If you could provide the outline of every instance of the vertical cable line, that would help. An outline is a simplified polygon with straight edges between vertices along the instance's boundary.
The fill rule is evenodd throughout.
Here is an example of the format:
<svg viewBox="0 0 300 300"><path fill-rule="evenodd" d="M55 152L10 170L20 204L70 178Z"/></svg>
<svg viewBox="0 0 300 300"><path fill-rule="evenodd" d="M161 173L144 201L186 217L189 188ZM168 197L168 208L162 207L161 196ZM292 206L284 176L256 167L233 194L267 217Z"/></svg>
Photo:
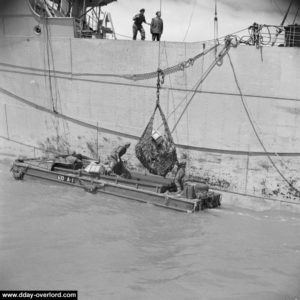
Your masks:
<svg viewBox="0 0 300 300"><path fill-rule="evenodd" d="M161 48L161 42L159 38L158 53L158 69L160 69L161 59L161 52L160 54ZM162 5L162 0L160 0L160 11L161 13Z"/></svg>
<svg viewBox="0 0 300 300"><path fill-rule="evenodd" d="M215 8L214 23L214 40L216 46L219 42L218 37L218 21L217 6L217 0L215 0ZM217 48L215 48L215 57L217 54Z"/></svg>
<svg viewBox="0 0 300 300"><path fill-rule="evenodd" d="M51 41L51 37L50 35L48 40L49 42L49 49L52 61L52 71L54 75L54 76L52 75L53 80L54 82L54 86L53 86L55 93L55 109L54 113L58 114L58 105L62 114L62 103L60 95L60 91L59 89L57 77L55 76L56 72L55 68L54 57L53 49ZM65 140L67 140L67 136L66 127L68 130L68 125L66 121L64 120L62 120L63 129L64 135ZM49 68L50 70L50 67Z"/></svg>
<svg viewBox="0 0 300 300"><path fill-rule="evenodd" d="M51 73L50 56L49 49L50 45L49 36L48 19L46 16L45 20L46 36L46 53L47 57L48 71L49 87L50 91L50 95L51 99L52 109L54 113L57 113L55 106L53 92L52 82L51 77Z"/></svg>
<svg viewBox="0 0 300 300"><path fill-rule="evenodd" d="M267 157L272 165L284 181L299 195L300 195L300 191L296 188L293 185L284 175L279 169L271 157L266 148L261 138L260 137L254 124L244 99L238 80L236 74L230 55L227 53L233 74L234 76L235 82L239 92L243 107L250 122L252 128L259 143L263 149Z"/></svg>
<svg viewBox="0 0 300 300"><path fill-rule="evenodd" d="M57 81L55 68L54 61L54 57L52 45L51 40L51 34L49 30L48 17L45 18L46 38L46 51L48 70L49 86L53 113L57 115L58 113L58 101L60 106L60 110L62 113L62 105L58 86ZM68 125L66 121L62 120L64 139L67 140L67 133ZM58 131L59 133L59 122L58 120L58 125L56 125L57 136L59 136ZM44 0L45 5L47 5L46 0ZM52 61L52 69L51 66L51 59ZM55 96L54 94L55 91Z"/></svg>
<svg viewBox="0 0 300 300"><path fill-rule="evenodd" d="M186 39L191 26L192 21L195 10L196 4L197 4L197 0L194 0L192 12L189 19L189 23L184 37L183 40L184 43Z"/></svg>

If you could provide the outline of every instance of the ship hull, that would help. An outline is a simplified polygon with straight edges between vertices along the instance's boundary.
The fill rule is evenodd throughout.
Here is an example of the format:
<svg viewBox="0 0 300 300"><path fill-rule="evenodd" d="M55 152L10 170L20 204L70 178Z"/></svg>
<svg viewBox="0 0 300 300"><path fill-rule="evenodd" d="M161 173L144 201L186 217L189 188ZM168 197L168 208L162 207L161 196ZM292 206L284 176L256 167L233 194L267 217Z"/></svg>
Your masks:
<svg viewBox="0 0 300 300"><path fill-rule="evenodd" d="M27 1L16 10L16 0L1 13L0 48L0 96L1 114L0 119L1 153L40 155L46 151L59 152L76 149L89 156L105 158L114 146L129 141L133 143L127 157L131 169L142 171L142 167L135 157L134 147L148 122L156 102L156 78L135 81L131 75L152 72L159 68L164 69L186 60L214 46L208 43L184 43L164 42L160 44L151 42L80 39L74 37L74 25L69 18L54 19L49 21L41 20L31 11ZM226 56L215 66L201 85L195 90L196 85L215 58L216 52L212 51L198 59L190 66L166 76L160 95L160 103L168 119L179 154L187 157L189 173L206 181L213 187L230 192L261 197L298 201L300 194L283 180L283 176L296 186L300 187L299 169L300 165L300 89L299 82L300 48L290 47L265 47L259 48L241 45L236 48L231 48ZM42 31L38 36L34 31L34 27L40 24ZM251 118L247 114L243 101L246 105ZM12 10L18 16L11 17ZM272 160L281 173L275 169Z"/></svg>

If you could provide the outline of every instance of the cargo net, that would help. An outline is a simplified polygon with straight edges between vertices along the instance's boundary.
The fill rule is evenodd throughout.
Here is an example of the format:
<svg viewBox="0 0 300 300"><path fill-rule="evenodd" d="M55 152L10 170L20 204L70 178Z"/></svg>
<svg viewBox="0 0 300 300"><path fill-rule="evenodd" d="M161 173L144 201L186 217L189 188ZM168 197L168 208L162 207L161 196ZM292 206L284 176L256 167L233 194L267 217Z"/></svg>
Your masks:
<svg viewBox="0 0 300 300"><path fill-rule="evenodd" d="M145 168L149 170L150 173L162 176L166 176L168 172L172 170L177 160L176 149L170 130L165 117L159 104L157 104L151 117L149 122L144 131L137 144L135 148L136 156L140 161ZM164 134L162 135L157 131L153 127L155 114L158 109L163 122L164 130Z"/></svg>

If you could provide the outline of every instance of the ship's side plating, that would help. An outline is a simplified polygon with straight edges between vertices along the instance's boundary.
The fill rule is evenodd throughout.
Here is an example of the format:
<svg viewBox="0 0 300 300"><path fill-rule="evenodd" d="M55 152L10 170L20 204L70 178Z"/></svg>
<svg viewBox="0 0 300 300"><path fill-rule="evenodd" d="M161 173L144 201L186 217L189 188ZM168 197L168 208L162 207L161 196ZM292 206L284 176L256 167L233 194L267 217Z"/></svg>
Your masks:
<svg viewBox="0 0 300 300"><path fill-rule="evenodd" d="M32 11L28 1L14 1L2 6L0 14L0 120L1 153L11 152L30 155L40 155L40 149L56 150L73 149L92 155L105 157L114 145L129 139L134 144L142 133L154 108L156 97L156 79L136 81L125 79L123 75L139 74L155 71L158 66L158 56L162 69L186 60L212 46L208 43L184 43L162 42L159 48L157 43L149 42L89 39L81 39L74 37L75 24L73 18L56 18L42 19ZM242 104L239 86L255 127L269 154L286 178L299 188L300 144L300 70L300 47L254 47L241 45L229 50L232 66L227 55L210 73L190 103L173 133L180 154L187 154L190 173L208 181L214 187L236 192L259 196L298 201L298 194L285 183L270 162L255 134ZM211 52L195 61L191 67L167 76L161 91L161 104L166 115L171 129L175 126L199 79L215 58L215 51ZM140 168L132 145L129 162L133 168Z"/></svg>

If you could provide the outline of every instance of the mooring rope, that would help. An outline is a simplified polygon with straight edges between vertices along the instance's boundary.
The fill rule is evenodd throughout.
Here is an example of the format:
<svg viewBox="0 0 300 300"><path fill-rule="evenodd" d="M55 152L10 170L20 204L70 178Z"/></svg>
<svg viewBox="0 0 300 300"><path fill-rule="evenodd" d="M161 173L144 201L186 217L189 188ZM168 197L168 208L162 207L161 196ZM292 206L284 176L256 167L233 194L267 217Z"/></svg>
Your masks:
<svg viewBox="0 0 300 300"><path fill-rule="evenodd" d="M260 137L252 119L249 111L245 102L237 77L231 58L228 52L227 54L234 77L237 88L239 92L243 107L245 111L251 126L258 141L262 148L263 148L264 152L272 165L284 181L300 196L300 191L295 187L293 185L284 175L279 169L269 154L265 146L263 141Z"/></svg>

